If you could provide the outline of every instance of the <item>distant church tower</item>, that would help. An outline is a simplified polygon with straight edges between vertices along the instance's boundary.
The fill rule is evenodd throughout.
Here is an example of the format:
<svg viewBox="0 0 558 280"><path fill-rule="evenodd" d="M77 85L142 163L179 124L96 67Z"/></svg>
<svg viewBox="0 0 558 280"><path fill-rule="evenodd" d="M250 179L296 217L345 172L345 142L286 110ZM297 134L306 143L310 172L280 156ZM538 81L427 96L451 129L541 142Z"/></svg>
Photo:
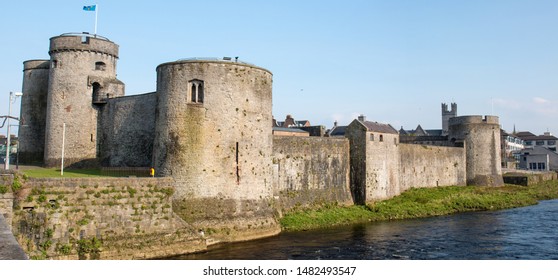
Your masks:
<svg viewBox="0 0 558 280"><path fill-rule="evenodd" d="M444 103L441 104L442 108L442 136L444 136L448 135L449 131L449 119L455 117L457 117L457 104L455 103L451 103L451 109L452 110L448 111L448 105Z"/></svg>

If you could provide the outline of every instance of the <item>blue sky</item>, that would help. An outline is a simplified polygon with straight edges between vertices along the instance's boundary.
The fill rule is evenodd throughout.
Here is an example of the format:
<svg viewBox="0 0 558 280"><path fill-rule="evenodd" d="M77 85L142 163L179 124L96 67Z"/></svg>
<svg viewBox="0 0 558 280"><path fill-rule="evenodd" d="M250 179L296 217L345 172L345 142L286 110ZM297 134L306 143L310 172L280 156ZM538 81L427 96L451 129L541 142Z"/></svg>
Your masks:
<svg viewBox="0 0 558 280"><path fill-rule="evenodd" d="M156 66L162 63L190 57L208 57L239 56L240 60L255 64L273 72L273 115L280 121L289 113L297 119L307 119L314 125L322 124L329 128L336 119L341 124L347 124L360 113L369 119L411 129L420 124L425 128L441 128L440 103L457 102L459 115L498 115L504 130L529 130L538 135L548 130L558 135L558 1L476 0L430 0L264 1L248 0L226 1L118 1L98 0L98 34L106 37L120 45L120 57L117 68L118 76L126 85L126 95L155 91L156 85ZM2 36L0 74L0 115L7 114L8 92L21 90L23 60L48 58L49 38L68 32L93 32L95 13L83 11L82 7L96 2L70 0L34 1L20 0L3 3L0 19ZM18 114L19 100L12 113Z"/></svg>

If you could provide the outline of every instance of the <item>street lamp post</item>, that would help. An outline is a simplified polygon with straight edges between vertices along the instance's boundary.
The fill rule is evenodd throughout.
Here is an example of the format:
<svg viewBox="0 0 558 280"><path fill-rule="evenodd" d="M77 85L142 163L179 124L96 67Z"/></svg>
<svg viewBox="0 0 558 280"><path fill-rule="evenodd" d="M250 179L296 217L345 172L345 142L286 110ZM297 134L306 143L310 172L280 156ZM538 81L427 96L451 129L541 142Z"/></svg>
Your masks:
<svg viewBox="0 0 558 280"><path fill-rule="evenodd" d="M6 151L5 166L5 170L9 170L10 158L10 143L11 139L10 130L11 107L11 104L16 101L14 100L18 97L24 95L20 92L10 92L9 99L9 105L8 103L9 109L7 119L7 134Z"/></svg>

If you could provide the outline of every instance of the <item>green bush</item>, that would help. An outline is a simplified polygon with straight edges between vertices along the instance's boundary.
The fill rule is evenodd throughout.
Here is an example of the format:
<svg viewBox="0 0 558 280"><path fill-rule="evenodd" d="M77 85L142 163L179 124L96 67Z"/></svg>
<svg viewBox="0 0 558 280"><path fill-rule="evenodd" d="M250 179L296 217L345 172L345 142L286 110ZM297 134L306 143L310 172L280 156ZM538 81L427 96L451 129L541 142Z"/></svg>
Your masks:
<svg viewBox="0 0 558 280"><path fill-rule="evenodd" d="M70 244L66 244L60 245L62 244L57 243L55 251L62 255L69 255L71 252L72 248Z"/></svg>
<svg viewBox="0 0 558 280"><path fill-rule="evenodd" d="M14 193L20 190L22 186L21 182L19 180L18 176L15 176L13 181L12 184L12 190Z"/></svg>
<svg viewBox="0 0 558 280"><path fill-rule="evenodd" d="M99 259L100 257L100 247L102 246L102 242L98 239L94 237L90 239L83 239L78 241L78 255L80 260L91 259Z"/></svg>

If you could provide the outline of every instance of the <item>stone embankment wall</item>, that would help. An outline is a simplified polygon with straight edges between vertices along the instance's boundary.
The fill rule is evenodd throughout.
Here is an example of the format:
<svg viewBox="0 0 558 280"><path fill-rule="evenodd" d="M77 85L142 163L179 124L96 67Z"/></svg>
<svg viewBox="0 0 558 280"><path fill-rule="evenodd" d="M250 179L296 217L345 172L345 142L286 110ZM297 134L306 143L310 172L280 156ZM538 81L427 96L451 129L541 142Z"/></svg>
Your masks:
<svg viewBox="0 0 558 280"><path fill-rule="evenodd" d="M13 193L12 189L13 181L13 175L8 173L0 172L0 215L3 215L7 224L10 229L12 224L13 210Z"/></svg>
<svg viewBox="0 0 558 280"><path fill-rule="evenodd" d="M147 93L149 94L136 95L109 99L106 105L102 106L100 121L102 130L100 139L101 151L101 162L102 166L123 167L151 167L155 126L155 112L157 97L155 93Z"/></svg>
<svg viewBox="0 0 558 280"><path fill-rule="evenodd" d="M414 187L430 187L460 185L466 185L465 156L465 149L456 147L444 147L409 144L400 144L399 148L401 160L400 191L402 192Z"/></svg>
<svg viewBox="0 0 558 280"><path fill-rule="evenodd" d="M525 172L521 173L517 172L514 172L503 175L503 179L506 184L511 184L527 186L540 183L547 181L554 180L558 180L558 174L555 172L528 172L530 173Z"/></svg>
<svg viewBox="0 0 558 280"><path fill-rule="evenodd" d="M172 212L173 179L168 178L78 178L74 179L28 179L16 196L14 211L14 234L20 243L32 258L71 259L145 259L187 253L207 248L205 240Z"/></svg>
<svg viewBox="0 0 558 280"><path fill-rule="evenodd" d="M314 137L301 137L273 136L273 151L274 173L273 187L278 209L282 212L298 208L310 208L326 204L353 204L349 184L349 140L341 139Z"/></svg>

